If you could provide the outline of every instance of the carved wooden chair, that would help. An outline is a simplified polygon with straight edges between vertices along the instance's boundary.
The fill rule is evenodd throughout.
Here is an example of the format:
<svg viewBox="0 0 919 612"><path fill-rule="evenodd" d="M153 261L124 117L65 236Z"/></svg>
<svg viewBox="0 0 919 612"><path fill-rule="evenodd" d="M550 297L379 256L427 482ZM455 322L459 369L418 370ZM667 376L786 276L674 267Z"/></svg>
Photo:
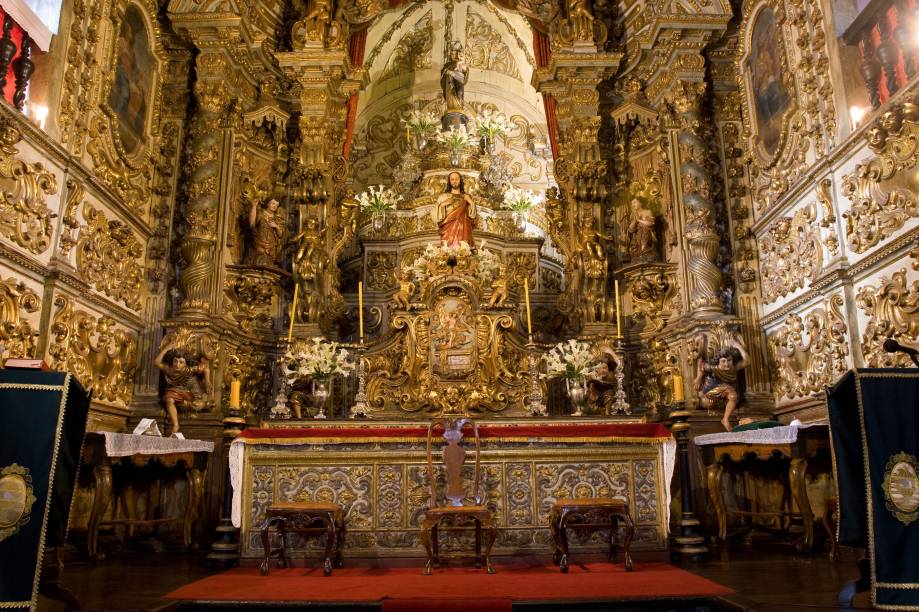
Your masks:
<svg viewBox="0 0 919 612"><path fill-rule="evenodd" d="M480 494L479 487L481 479L480 458L480 443L477 423L467 418L442 418L431 421L427 433L427 475L431 484L431 503L421 521L421 540L426 550L428 559L422 574L430 575L433 567L440 568L440 557L438 545L438 529L445 520L456 525L473 523L475 530L475 565L478 570L484 561L488 573L495 573L489 556L497 534L496 522L491 512L484 503L485 496ZM472 476L473 482L471 496L468 496L463 477L466 455L466 451L461 443L463 436L462 430L465 425L472 425L475 443L475 462ZM434 468L433 455L433 432L436 425L441 425L444 429L443 437L446 442L443 449L443 486L440 496L438 492L438 475ZM484 532L485 538L485 551L482 555L482 538Z"/></svg>
<svg viewBox="0 0 919 612"><path fill-rule="evenodd" d="M633 571L633 565L630 549L635 530L626 501L612 498L585 498L583 499L559 499L553 504L550 516L550 528L555 544L553 563L560 566L561 573L567 573L569 564L569 550L567 532L569 528L593 531L605 528L610 528L609 556L610 562L615 562L616 538L618 531L618 520L622 520L624 524L623 545L625 571ZM606 522L589 522L603 518Z"/></svg>
<svg viewBox="0 0 919 612"><path fill-rule="evenodd" d="M266 519L261 529L261 536L264 552L264 557L259 569L262 575L268 574L272 556L278 555L278 568L290 567L291 563L287 551L290 533L295 532L310 536L327 535L323 563L323 571L326 576L331 575L333 567L339 568L343 567L342 554L346 530L343 510L338 504L317 502L286 502L273 504L266 510ZM276 530L280 543L279 548L271 548L271 533L272 529Z"/></svg>

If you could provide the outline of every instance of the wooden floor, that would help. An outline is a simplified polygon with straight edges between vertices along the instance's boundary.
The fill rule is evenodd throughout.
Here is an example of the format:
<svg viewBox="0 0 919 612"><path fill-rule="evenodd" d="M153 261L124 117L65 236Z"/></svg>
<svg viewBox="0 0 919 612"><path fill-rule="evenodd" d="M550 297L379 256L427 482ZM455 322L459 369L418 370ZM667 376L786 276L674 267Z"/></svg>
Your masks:
<svg viewBox="0 0 919 612"><path fill-rule="evenodd" d="M727 597L727 609L765 611L772 612L823 609L837 609L836 595L843 583L857 575L853 551L844 551L840 561L832 563L822 551L806 555L797 554L791 545L765 540L733 542L726 550L713 552L702 563L684 568L736 590L738 594ZM153 610L169 603L161 596L180 586L214 573L204 562L204 554L187 554L176 552L152 552L148 549L133 547L129 551L110 555L103 563L96 565L86 562L74 561L68 564L63 575L63 582L77 597L85 610L113 612L124 611ZM42 598L39 605L42 611L63 610L63 606ZM856 608L871 609L867 594L859 594L855 601Z"/></svg>

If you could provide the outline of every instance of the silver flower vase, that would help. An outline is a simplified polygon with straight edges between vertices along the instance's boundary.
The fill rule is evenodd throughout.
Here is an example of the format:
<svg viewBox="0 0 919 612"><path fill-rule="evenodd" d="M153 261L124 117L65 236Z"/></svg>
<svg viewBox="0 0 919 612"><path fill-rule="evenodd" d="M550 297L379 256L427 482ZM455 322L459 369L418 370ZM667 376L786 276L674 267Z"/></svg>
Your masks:
<svg viewBox="0 0 919 612"><path fill-rule="evenodd" d="M567 393L574 407L574 411L572 412L572 416L583 416L583 407L587 398L587 381L583 376L576 378L565 378Z"/></svg>
<svg viewBox="0 0 919 612"><path fill-rule="evenodd" d="M316 419L323 419L327 418L325 410L329 396L329 392L326 380L318 380L314 379L313 382L312 392L314 405L318 409L314 417Z"/></svg>

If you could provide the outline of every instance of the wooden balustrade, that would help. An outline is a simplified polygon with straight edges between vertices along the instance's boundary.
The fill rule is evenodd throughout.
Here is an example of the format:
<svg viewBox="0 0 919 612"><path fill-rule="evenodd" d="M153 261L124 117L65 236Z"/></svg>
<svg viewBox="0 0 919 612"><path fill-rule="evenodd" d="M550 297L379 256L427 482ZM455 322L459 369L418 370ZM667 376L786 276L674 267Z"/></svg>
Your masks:
<svg viewBox="0 0 919 612"><path fill-rule="evenodd" d="M859 69L866 86L872 107L877 109L910 80L916 73L916 48L919 44L919 2L915 0L872 0L845 31L843 38L847 44L859 47L863 59Z"/></svg>
<svg viewBox="0 0 919 612"><path fill-rule="evenodd" d="M7 102L22 111L26 98L29 81L35 70L35 63L31 60L32 46L32 40L27 32L22 28L7 14L0 10L0 19L2 19L2 34L0 34L0 91Z"/></svg>

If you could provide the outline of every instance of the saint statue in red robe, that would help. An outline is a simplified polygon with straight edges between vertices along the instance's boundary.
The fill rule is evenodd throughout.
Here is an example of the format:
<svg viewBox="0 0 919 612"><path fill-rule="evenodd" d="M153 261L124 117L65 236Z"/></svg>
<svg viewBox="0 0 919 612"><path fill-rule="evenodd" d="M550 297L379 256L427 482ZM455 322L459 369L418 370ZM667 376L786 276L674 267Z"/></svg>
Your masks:
<svg viewBox="0 0 919 612"><path fill-rule="evenodd" d="M439 196L437 202L437 215L441 240L449 246L456 246L463 241L472 246L472 232L475 225L476 213L476 207L471 197L465 193L463 177L459 172L451 172L448 177L447 185L444 193Z"/></svg>

